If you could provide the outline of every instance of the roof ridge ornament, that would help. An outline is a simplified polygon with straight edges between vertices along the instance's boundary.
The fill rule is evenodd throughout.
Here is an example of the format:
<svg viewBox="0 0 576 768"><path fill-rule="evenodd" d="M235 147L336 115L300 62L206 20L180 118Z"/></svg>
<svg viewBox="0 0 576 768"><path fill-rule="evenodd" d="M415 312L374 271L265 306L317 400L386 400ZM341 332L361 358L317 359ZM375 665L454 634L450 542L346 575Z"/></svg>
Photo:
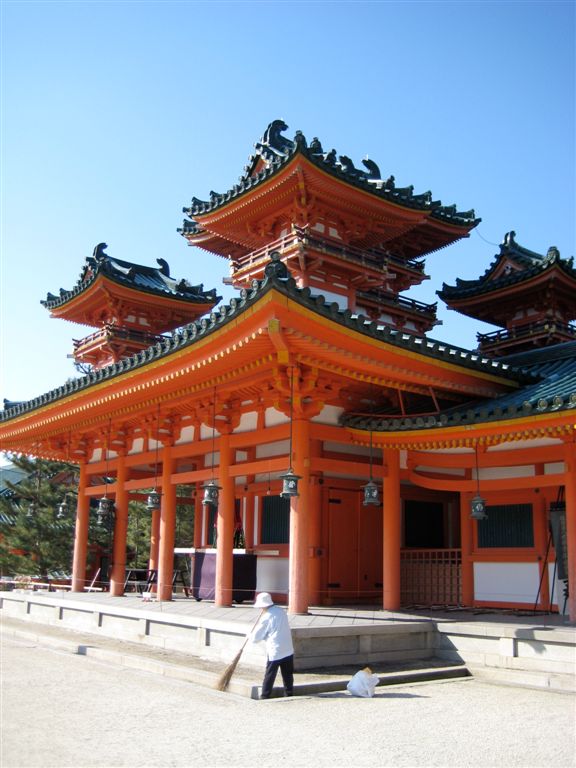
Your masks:
<svg viewBox="0 0 576 768"><path fill-rule="evenodd" d="M256 151L269 159L269 155L285 157L294 149L294 142L293 142L280 134L288 129L288 125L281 119L276 119L271 122L266 129L260 141L255 144Z"/></svg>
<svg viewBox="0 0 576 768"><path fill-rule="evenodd" d="M290 273L285 263L281 259L281 254L277 251L272 251L270 254L270 260L264 269L264 273L267 278L286 279L290 278Z"/></svg>

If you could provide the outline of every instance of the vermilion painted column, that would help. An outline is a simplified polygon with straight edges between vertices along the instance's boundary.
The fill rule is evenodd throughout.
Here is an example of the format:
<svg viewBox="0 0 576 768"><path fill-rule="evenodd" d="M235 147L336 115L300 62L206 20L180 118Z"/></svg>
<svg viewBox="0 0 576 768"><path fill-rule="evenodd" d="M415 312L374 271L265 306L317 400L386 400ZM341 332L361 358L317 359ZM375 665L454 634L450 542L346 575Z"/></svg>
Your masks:
<svg viewBox="0 0 576 768"><path fill-rule="evenodd" d="M292 614L308 614L309 599L308 592L308 514L310 507L310 454L309 421L302 418L293 420L293 472L301 477L298 488L300 496L291 498L290 513L289 583L289 595L288 612Z"/></svg>
<svg viewBox="0 0 576 768"><path fill-rule="evenodd" d="M150 540L149 561L148 568L150 571L158 569L159 548L160 526L160 509L153 509L151 515L151 525ZM153 583L152 588L153 593L157 591L157 585Z"/></svg>
<svg viewBox="0 0 576 768"><path fill-rule="evenodd" d="M461 597L462 605L467 606L472 606L474 601L474 584L472 555L473 547L473 527L475 523L471 518L471 493L460 493L460 518L461 540Z"/></svg>
<svg viewBox="0 0 576 768"><path fill-rule="evenodd" d="M126 560L128 513L128 495L125 487L126 477L126 469L125 458L124 454L119 454L117 460L117 471L115 505L115 520L113 550L113 561L110 582L110 593L114 596L121 596L124 592L124 586L126 575Z"/></svg>
<svg viewBox="0 0 576 768"><path fill-rule="evenodd" d="M80 472L76 515L74 549L73 559L72 582L72 591L77 592L83 592L85 583L89 525L90 498L85 495L87 480L86 463L80 464Z"/></svg>
<svg viewBox="0 0 576 768"><path fill-rule="evenodd" d="M401 508L400 485L399 452L392 449L386 449L382 452L385 466L383 497L383 606L385 610L396 610L400 608L401 602L400 560L401 554Z"/></svg>
<svg viewBox="0 0 576 768"><path fill-rule="evenodd" d="M219 482L220 487L217 526L216 582L215 587L215 604L219 606L228 606L232 604L233 581L233 546L234 524L234 505L235 501L234 486L234 480L230 476L230 462L231 454L229 434L222 433L219 442L220 451Z"/></svg>
<svg viewBox="0 0 576 768"><path fill-rule="evenodd" d="M546 554L548 547L547 504L546 499L540 494L535 497L534 510L534 533L535 539L534 543L538 558L539 578L540 589L539 594L538 606L541 610L546 611L550 603L548 568L548 563L546 559Z"/></svg>
<svg viewBox="0 0 576 768"><path fill-rule="evenodd" d="M194 538L193 545L196 549L203 547L203 521L204 507L202 504L202 494L198 488L196 492L194 504Z"/></svg>
<svg viewBox="0 0 576 768"><path fill-rule="evenodd" d="M565 493L566 515L566 533L568 556L568 572L569 594L567 604L568 615L571 622L576 622L576 448L573 442L565 444Z"/></svg>
<svg viewBox="0 0 576 768"><path fill-rule="evenodd" d="M172 447L169 443L164 445L162 456L162 494L161 501L159 547L157 598L162 601L168 601L172 599L172 587L174 556L175 526L176 522L176 485L170 482L173 469Z"/></svg>

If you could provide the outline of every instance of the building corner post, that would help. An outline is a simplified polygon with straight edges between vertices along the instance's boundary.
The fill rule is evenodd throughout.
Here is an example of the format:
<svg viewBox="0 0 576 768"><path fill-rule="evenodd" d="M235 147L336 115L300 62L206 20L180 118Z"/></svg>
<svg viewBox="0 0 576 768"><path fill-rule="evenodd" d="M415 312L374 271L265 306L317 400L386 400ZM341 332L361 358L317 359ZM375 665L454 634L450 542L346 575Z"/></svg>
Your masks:
<svg viewBox="0 0 576 768"><path fill-rule="evenodd" d="M171 442L166 442L163 447L162 458L162 489L159 534L158 567L157 582L157 600L168 601L172 600L175 532L176 522L176 485L171 483L171 478L174 463Z"/></svg>
<svg viewBox="0 0 576 768"><path fill-rule="evenodd" d="M73 559L72 578L72 592L83 592L85 586L88 542L90 503L90 497L86 496L87 479L86 462L80 463L80 472L77 503Z"/></svg>
<svg viewBox="0 0 576 768"><path fill-rule="evenodd" d="M215 605L220 606L231 606L233 596L233 552L235 491L234 480L230 475L230 461L231 457L230 440L230 434L224 430L220 435L219 446L220 457L219 472L219 481L221 488L219 496L217 523L217 542L215 592Z"/></svg>
<svg viewBox="0 0 576 768"><path fill-rule="evenodd" d="M570 622L576 622L576 446L574 442L568 442L565 446L565 502L568 579L568 595L567 608Z"/></svg>
<svg viewBox="0 0 576 768"><path fill-rule="evenodd" d="M310 426L307 418L296 418L293 423L294 435L294 462L293 471L300 477L299 484L299 496L290 498L290 539L289 570L289 593L288 612L292 614L307 614L309 605L308 582L308 561L309 557L308 544L308 516L310 504Z"/></svg>
<svg viewBox="0 0 576 768"><path fill-rule="evenodd" d="M384 469L383 496L383 609L388 610L399 610L401 603L401 510L399 453L394 449L383 449Z"/></svg>

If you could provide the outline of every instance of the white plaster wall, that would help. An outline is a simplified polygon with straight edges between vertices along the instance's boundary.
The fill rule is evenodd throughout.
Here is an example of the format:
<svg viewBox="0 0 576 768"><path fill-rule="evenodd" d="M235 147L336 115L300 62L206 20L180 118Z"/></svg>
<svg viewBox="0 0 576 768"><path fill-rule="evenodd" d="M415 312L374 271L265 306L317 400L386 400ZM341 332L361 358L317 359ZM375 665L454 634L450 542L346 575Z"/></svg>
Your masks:
<svg viewBox="0 0 576 768"><path fill-rule="evenodd" d="M260 591L288 593L289 589L289 577L288 558L272 557L257 557L257 576L256 591Z"/></svg>
<svg viewBox="0 0 576 768"><path fill-rule="evenodd" d="M557 474L564 473L565 469L564 462L553 463L545 464L544 469L544 474L547 475Z"/></svg>
<svg viewBox="0 0 576 768"><path fill-rule="evenodd" d="M319 414L311 419L311 421L324 424L333 425L337 425L340 416L344 409L339 407L331 406L325 406Z"/></svg>
<svg viewBox="0 0 576 768"><path fill-rule="evenodd" d="M103 452L101 448L96 448L93 452L91 457L89 461L89 463L95 463L101 460L102 460L102 456Z"/></svg>
<svg viewBox="0 0 576 768"><path fill-rule="evenodd" d="M248 432L256 430L257 426L257 422L258 414L255 412L247 412L249 413L244 413L241 417L239 425L235 428L234 432L239 433Z"/></svg>
<svg viewBox="0 0 576 768"><path fill-rule="evenodd" d="M288 419L282 412L278 411L274 408L267 408L265 412L265 426L268 427L276 426L277 425L287 423Z"/></svg>
<svg viewBox="0 0 576 768"><path fill-rule="evenodd" d="M538 592L539 580L538 563L474 563L474 595L476 600L534 604Z"/></svg>
<svg viewBox="0 0 576 768"><path fill-rule="evenodd" d="M136 438L133 442L131 450L129 451L129 455L139 454L143 452L144 438Z"/></svg>
<svg viewBox="0 0 576 768"><path fill-rule="evenodd" d="M417 465L417 471L426 472L430 472L436 474L444 474L449 476L458 477L465 477L465 469L461 468L439 467L427 467L424 465Z"/></svg>
<svg viewBox="0 0 576 768"><path fill-rule="evenodd" d="M213 431L212 427L207 426L204 424L200 424L200 434L199 436L201 440L212 439L213 435L217 437L221 436L217 428Z"/></svg>
<svg viewBox="0 0 576 768"><path fill-rule="evenodd" d="M370 456L370 450L369 446L353 445L328 441L324 442L324 449L331 452L340 453L347 455L364 456ZM376 458L376 454L381 455L381 452L374 450L373 454Z"/></svg>
<svg viewBox="0 0 576 768"><path fill-rule="evenodd" d="M194 433L194 427L190 425L191 426L185 426L181 431L179 438L175 444L177 445L182 444L189 443L193 441Z"/></svg>
<svg viewBox="0 0 576 768"><path fill-rule="evenodd" d="M259 459L287 454L289 447L289 440L273 443L269 443L257 446L256 447L256 458Z"/></svg>
<svg viewBox="0 0 576 768"><path fill-rule="evenodd" d="M548 574L551 593L551 602L557 605L560 613L567 613L568 611L567 604L565 608L565 595L564 590L566 582L564 581L559 581L556 573L556 579L554 574L555 564L550 562L548 565Z"/></svg>
<svg viewBox="0 0 576 768"><path fill-rule="evenodd" d="M480 480L485 479L504 479L518 477L530 477L535 475L534 466L532 465L523 465L525 466L501 467L494 467L487 469L480 469Z"/></svg>

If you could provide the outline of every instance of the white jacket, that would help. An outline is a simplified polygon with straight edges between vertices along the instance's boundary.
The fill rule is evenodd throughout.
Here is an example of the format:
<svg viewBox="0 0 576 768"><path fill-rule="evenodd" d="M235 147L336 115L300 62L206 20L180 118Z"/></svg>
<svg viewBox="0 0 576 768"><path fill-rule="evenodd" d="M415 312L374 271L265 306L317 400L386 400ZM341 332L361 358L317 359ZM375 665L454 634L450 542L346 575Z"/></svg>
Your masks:
<svg viewBox="0 0 576 768"><path fill-rule="evenodd" d="M266 645L267 657L269 661L277 661L293 654L294 652L291 631L286 612L280 607L276 605L271 605L263 614L251 634L250 639L252 643L264 641Z"/></svg>

